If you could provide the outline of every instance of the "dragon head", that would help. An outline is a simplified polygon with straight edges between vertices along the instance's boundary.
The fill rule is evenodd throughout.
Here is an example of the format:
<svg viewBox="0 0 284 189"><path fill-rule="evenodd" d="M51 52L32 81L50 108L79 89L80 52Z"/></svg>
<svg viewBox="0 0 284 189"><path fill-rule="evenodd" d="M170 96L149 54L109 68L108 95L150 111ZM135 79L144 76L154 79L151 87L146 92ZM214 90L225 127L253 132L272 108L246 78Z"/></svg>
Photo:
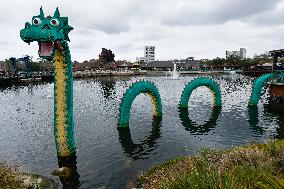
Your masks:
<svg viewBox="0 0 284 189"><path fill-rule="evenodd" d="M23 41L29 43L35 41L37 41L39 45L39 50L38 52L40 57L50 60L53 57L55 48L63 50L61 43L64 41L69 41L68 33L74 28L68 25L68 17L60 17L60 14L58 8L55 11L53 17L49 16L45 17L43 11L42 6L40 9L40 14L37 16L33 16L31 25L28 21L25 24L25 28L20 31L20 36Z"/></svg>

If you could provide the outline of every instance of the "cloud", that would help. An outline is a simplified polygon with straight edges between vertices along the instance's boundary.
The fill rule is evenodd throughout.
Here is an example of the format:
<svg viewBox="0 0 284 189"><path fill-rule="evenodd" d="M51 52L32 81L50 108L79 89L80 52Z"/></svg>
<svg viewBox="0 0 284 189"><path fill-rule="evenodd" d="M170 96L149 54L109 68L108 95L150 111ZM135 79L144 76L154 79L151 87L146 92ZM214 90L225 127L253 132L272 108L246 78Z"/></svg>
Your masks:
<svg viewBox="0 0 284 189"><path fill-rule="evenodd" d="M213 5L204 3L202 6L198 7L191 6L190 3L175 8L162 18L162 23L171 26L179 26L198 25L219 24L223 24L229 21L236 21L236 20L244 22L249 21L251 17L256 17L260 14L268 12L272 12L276 9L278 4L281 0L246 0L222 0L214 3L214 7Z"/></svg>
<svg viewBox="0 0 284 189"><path fill-rule="evenodd" d="M117 34L131 30L131 24L134 23L138 19L149 11L149 5L142 1L136 2L130 0L122 1L116 1L112 0L112 1L99 0L94 3L86 4L86 3L80 8L86 11L81 11L75 10L75 6L70 6L70 9L74 10L76 16L73 16L73 22L77 25L83 28L87 28L104 32L108 34Z"/></svg>
<svg viewBox="0 0 284 189"><path fill-rule="evenodd" d="M284 4L283 0L280 4L279 2L278 5L276 8L269 11L262 12L256 15L254 15L246 19L248 20L245 20L249 23L251 23L257 26L269 26L267 27L273 26L277 26L282 25L284 24L283 19L284 21Z"/></svg>
<svg viewBox="0 0 284 189"><path fill-rule="evenodd" d="M245 47L249 56L269 50L280 48L283 42L284 1L280 0L198 0L181 0L177 1L169 0L125 0L121 1L113 0L85 0L81 1L73 0L50 1L42 0L35 1L29 0L22 1L16 0L10 0L1 2L0 29L0 60L14 56L19 57L25 54L37 57L38 46L35 42L29 46L20 39L18 31L24 27L24 23L31 20L32 16L39 14L39 9L41 5L46 15L53 15L54 11L58 6L62 16L68 16L70 25L75 28L70 33L70 44L72 59L81 61L97 57L103 47L113 50L116 56L116 60L120 59L133 60L137 57L141 57L144 53L143 49L144 45L156 45L156 57L160 60L182 58L193 56L197 59L204 58L225 57L225 50L237 50L241 47Z"/></svg>

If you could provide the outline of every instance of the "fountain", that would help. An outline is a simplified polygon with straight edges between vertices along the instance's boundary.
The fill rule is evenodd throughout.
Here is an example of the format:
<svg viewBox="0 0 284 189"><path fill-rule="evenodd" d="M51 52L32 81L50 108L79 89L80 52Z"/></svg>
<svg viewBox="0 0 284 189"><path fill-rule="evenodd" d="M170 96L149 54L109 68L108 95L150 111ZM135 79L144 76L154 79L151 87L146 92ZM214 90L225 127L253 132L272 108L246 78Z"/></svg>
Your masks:
<svg viewBox="0 0 284 189"><path fill-rule="evenodd" d="M176 69L176 63L172 63L174 64L174 68L172 72L172 79L176 79L180 76L179 75Z"/></svg>

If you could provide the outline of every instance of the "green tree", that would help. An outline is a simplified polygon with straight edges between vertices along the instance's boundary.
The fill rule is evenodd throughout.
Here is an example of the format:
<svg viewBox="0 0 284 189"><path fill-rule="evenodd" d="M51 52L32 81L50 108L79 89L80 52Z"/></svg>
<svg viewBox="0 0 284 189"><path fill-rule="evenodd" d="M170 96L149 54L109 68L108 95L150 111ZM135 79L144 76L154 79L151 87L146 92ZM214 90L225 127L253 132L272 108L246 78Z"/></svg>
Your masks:
<svg viewBox="0 0 284 189"><path fill-rule="evenodd" d="M220 67L227 61L223 58L216 57L218 58L214 58L214 59L209 61L209 64L214 66L215 67Z"/></svg>

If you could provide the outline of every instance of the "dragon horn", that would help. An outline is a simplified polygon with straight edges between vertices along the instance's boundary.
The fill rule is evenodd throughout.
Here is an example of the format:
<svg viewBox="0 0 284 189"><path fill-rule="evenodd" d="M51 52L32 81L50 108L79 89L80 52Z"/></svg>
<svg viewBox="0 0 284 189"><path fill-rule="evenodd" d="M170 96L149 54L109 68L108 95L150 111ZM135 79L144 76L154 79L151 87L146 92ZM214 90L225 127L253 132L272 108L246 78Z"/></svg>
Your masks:
<svg viewBox="0 0 284 189"><path fill-rule="evenodd" d="M40 10L40 17L44 17L44 13L41 5Z"/></svg>
<svg viewBox="0 0 284 189"><path fill-rule="evenodd" d="M58 7L57 7L54 13L54 16L52 17L59 18L60 17L60 13L59 12Z"/></svg>

